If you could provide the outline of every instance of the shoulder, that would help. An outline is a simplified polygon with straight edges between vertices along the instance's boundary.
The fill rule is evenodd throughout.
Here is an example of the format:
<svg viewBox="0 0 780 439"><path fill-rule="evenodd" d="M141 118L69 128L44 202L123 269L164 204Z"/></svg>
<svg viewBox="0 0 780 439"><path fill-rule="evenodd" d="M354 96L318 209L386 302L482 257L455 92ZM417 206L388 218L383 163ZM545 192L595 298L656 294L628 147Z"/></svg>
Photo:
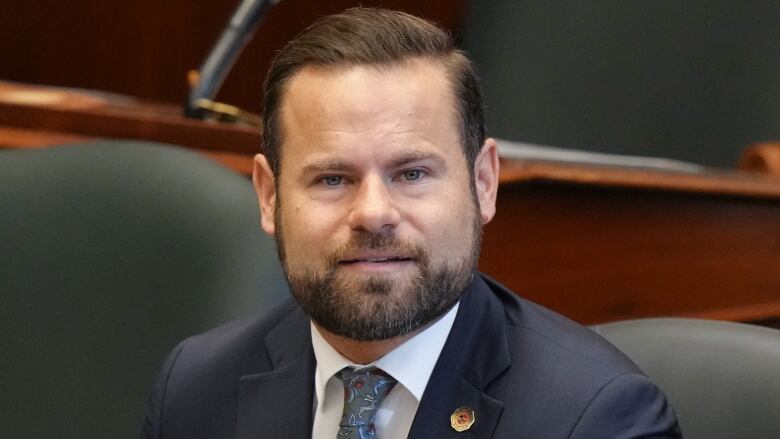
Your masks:
<svg viewBox="0 0 780 439"><path fill-rule="evenodd" d="M270 361L265 340L270 334L274 334L280 325L293 321L290 337L297 337L308 334L308 319L295 319L301 308L290 298L281 304L249 319L234 321L186 339L177 346L172 353L176 358L176 367L193 368L231 368L231 362L238 366L244 363L246 367L255 368ZM241 370L244 374L258 372L253 370Z"/></svg>
<svg viewBox="0 0 780 439"><path fill-rule="evenodd" d="M231 437L234 426L235 412L239 389L238 384L242 376L270 372L279 358L274 356L273 345L284 345L291 356L297 355L298 347L310 345L308 320L294 301L291 299L257 317L230 323L188 338L177 345L166 359L150 394L141 437L150 438L164 437L163 429L180 432L192 431L191 437L200 437L196 430L201 427L221 430L217 436ZM207 422L208 417L220 422Z"/></svg>
<svg viewBox="0 0 780 439"><path fill-rule="evenodd" d="M616 376L625 373L641 373L638 367L613 345L590 329L542 306L524 299L488 277L483 278L503 307L506 333L508 344L516 359L522 363L530 361L540 363L540 356L551 361L561 361L567 367L575 368L581 373L586 369L595 369L601 374Z"/></svg>
<svg viewBox="0 0 780 439"><path fill-rule="evenodd" d="M588 328L539 305L523 299L491 279L484 279L503 308L506 340L512 366L488 388L497 399L504 401L504 415L511 419L528 418L527 427L539 437L588 437L595 432L615 431L615 436L608 434L599 437L617 437L629 431L654 432L675 432L676 418L660 389L651 382L637 366L613 345Z"/></svg>

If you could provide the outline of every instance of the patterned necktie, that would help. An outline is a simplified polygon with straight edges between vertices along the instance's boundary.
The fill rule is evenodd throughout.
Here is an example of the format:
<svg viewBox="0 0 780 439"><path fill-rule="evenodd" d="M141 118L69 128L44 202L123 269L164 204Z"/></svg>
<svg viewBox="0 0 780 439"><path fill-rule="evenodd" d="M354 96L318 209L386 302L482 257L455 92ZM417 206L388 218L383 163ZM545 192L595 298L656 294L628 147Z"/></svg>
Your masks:
<svg viewBox="0 0 780 439"><path fill-rule="evenodd" d="M385 372L375 367L369 367L356 370L349 368L342 369L336 376L343 381L344 388L344 407L337 438L342 439L372 439L376 438L374 419L379 406L397 382Z"/></svg>

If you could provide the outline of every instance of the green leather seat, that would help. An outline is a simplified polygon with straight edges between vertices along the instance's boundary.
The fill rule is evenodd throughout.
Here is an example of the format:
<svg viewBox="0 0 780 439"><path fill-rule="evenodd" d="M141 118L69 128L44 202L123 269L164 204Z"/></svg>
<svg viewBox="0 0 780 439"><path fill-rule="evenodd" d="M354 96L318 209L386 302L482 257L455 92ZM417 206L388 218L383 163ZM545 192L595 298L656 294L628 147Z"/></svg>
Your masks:
<svg viewBox="0 0 780 439"><path fill-rule="evenodd" d="M664 390L678 413L682 433L686 439L775 439L780 437L780 330L744 324L691 319L664 318L626 321L597 326L593 328L623 351Z"/></svg>
<svg viewBox="0 0 780 439"><path fill-rule="evenodd" d="M196 153L173 147L139 142L104 142L39 150L0 150L0 401L0 438L134 438L151 384L167 352L182 338L233 319L259 312L283 299L289 293L276 256L274 242L260 230L257 201L249 180Z"/></svg>

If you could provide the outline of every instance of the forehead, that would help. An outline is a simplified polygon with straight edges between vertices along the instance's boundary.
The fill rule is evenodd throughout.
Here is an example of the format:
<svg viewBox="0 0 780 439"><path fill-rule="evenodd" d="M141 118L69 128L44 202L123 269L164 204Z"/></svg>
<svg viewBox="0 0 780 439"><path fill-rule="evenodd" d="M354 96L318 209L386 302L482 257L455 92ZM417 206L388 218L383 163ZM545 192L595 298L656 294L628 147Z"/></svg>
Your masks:
<svg viewBox="0 0 780 439"><path fill-rule="evenodd" d="M343 109L349 106L358 112L372 106L379 100L387 104L404 105L425 103L426 99L437 98L429 104L452 103L451 88L445 68L441 62L424 58L413 58L398 63L386 64L319 66L307 66L298 71L288 82L281 106L283 114L301 104L309 106L316 104L323 106L318 111L334 108ZM331 98L338 97L338 102L325 102L322 98ZM420 99L406 99L416 96Z"/></svg>
<svg viewBox="0 0 780 439"><path fill-rule="evenodd" d="M294 75L288 83L280 110L282 134L282 163L296 150L316 143L316 151L326 151L332 147L341 146L346 142L363 142L363 147L394 145L405 141L435 144L454 144L460 149L460 139L452 89L445 67L439 62L426 59L413 59L404 62L390 65L361 65L330 67L306 67Z"/></svg>

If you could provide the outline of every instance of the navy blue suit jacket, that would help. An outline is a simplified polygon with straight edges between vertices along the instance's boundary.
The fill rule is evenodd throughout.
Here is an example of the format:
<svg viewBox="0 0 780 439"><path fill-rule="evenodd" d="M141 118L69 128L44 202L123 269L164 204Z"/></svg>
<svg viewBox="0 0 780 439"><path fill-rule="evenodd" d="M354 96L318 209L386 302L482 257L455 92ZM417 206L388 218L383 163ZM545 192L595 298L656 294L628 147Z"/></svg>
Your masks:
<svg viewBox="0 0 780 439"><path fill-rule="evenodd" d="M470 438L517 439L598 438L679 438L676 416L660 390L618 350L591 331L548 310L520 298L486 277L477 276L462 298L457 317L426 388L408 438L423 439ZM151 394L141 437L151 439L306 438L311 436L315 361L310 338L309 317L291 300L263 317L252 321L231 324L185 340L169 355ZM458 433L451 426L450 415L462 405L474 409L475 423L467 432Z"/></svg>

